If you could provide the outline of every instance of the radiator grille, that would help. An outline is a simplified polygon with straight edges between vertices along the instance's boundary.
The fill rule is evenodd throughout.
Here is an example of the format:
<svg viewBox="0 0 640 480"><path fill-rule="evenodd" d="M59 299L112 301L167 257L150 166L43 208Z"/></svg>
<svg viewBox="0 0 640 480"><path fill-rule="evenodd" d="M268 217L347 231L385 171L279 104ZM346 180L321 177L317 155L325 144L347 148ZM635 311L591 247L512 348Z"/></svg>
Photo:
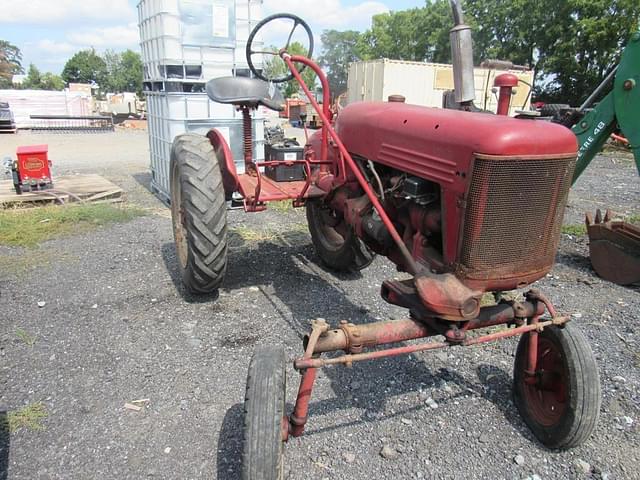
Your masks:
<svg viewBox="0 0 640 480"><path fill-rule="evenodd" d="M511 160L479 159L474 160L473 174L468 194L461 257L461 262L467 276L471 278L497 279L538 271L554 264L563 216L575 164L575 158L558 159Z"/></svg>

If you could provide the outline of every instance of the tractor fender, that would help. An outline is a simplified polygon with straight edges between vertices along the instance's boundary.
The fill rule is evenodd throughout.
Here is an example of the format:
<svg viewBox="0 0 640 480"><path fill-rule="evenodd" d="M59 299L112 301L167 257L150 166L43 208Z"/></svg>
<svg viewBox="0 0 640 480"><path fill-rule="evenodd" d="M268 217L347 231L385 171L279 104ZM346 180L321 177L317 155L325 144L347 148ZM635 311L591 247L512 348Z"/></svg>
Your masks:
<svg viewBox="0 0 640 480"><path fill-rule="evenodd" d="M234 160L230 148L221 132L216 129L211 129L206 135L212 145L221 171L225 193L226 197L239 190L239 182Z"/></svg>

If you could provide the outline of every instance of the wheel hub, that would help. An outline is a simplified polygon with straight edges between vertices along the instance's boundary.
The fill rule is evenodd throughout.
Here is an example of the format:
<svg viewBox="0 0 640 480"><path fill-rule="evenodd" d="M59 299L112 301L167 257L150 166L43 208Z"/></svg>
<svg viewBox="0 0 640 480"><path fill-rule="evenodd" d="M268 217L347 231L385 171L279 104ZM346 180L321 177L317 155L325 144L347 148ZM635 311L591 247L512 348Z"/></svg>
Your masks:
<svg viewBox="0 0 640 480"><path fill-rule="evenodd" d="M566 409L568 400L566 384L568 377L562 355L557 346L546 338L539 338L538 349L538 363L536 372L531 382L525 382L524 391L532 415L541 425L550 426L556 424L562 417Z"/></svg>

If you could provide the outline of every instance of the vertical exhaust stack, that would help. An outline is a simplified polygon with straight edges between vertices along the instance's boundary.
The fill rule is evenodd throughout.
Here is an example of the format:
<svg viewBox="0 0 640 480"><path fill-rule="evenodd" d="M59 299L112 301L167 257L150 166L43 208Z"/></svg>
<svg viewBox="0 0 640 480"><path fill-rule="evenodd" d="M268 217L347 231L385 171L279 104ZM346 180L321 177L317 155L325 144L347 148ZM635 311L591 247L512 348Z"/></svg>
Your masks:
<svg viewBox="0 0 640 480"><path fill-rule="evenodd" d="M453 16L455 26L450 30L450 41L452 56L452 61L454 78L455 100L458 104L470 106L475 98L474 70L473 57L473 47L471 29L464 21L460 0L450 0Z"/></svg>

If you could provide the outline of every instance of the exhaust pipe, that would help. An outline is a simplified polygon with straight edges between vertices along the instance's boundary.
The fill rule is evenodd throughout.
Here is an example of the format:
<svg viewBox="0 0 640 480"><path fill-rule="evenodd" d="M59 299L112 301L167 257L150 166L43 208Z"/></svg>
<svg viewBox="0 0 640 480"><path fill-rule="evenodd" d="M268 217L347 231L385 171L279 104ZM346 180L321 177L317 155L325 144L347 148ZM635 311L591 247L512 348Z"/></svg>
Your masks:
<svg viewBox="0 0 640 480"><path fill-rule="evenodd" d="M452 60L454 79L454 97L456 102L462 105L470 105L475 99L474 67L473 60L473 48L471 28L465 24L461 6L459 0L450 0L453 16L455 26L450 30L450 41L452 56Z"/></svg>

